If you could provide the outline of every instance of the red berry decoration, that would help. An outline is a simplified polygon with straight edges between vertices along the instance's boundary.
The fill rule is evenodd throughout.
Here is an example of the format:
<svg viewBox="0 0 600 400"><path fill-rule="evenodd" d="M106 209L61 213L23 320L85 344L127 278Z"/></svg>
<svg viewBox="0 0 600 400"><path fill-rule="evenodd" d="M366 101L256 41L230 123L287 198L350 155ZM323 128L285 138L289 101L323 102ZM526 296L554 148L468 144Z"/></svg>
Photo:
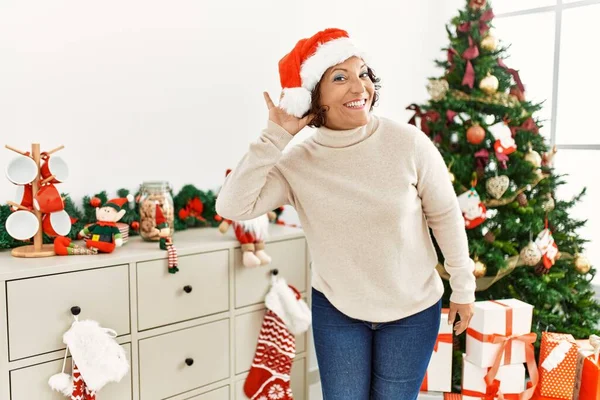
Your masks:
<svg viewBox="0 0 600 400"><path fill-rule="evenodd" d="M468 129L466 134L467 140L470 143L476 145L481 143L485 138L485 130L479 125L474 125L469 128Z"/></svg>
<svg viewBox="0 0 600 400"><path fill-rule="evenodd" d="M94 197L90 199L90 202L89 202L92 207L99 207L101 205L101 201L100 198L96 197Z"/></svg>
<svg viewBox="0 0 600 400"><path fill-rule="evenodd" d="M134 221L131 223L131 227L134 231L138 231L140 226L139 222L138 221Z"/></svg>

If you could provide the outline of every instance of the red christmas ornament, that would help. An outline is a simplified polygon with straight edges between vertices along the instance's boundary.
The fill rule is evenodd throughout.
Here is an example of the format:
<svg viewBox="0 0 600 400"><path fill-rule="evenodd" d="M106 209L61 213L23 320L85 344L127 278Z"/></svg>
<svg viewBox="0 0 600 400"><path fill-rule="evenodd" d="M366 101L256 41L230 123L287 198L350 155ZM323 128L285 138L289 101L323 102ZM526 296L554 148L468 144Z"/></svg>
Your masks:
<svg viewBox="0 0 600 400"><path fill-rule="evenodd" d="M96 197L92 197L89 202L92 207L99 207L101 204L102 203L100 198Z"/></svg>
<svg viewBox="0 0 600 400"><path fill-rule="evenodd" d="M134 231L138 231L140 226L139 222L138 221L134 221L131 223L131 227Z"/></svg>
<svg viewBox="0 0 600 400"><path fill-rule="evenodd" d="M477 145L481 143L485 138L485 131L481 126L476 124L468 128L467 133L466 132L467 141L472 144Z"/></svg>

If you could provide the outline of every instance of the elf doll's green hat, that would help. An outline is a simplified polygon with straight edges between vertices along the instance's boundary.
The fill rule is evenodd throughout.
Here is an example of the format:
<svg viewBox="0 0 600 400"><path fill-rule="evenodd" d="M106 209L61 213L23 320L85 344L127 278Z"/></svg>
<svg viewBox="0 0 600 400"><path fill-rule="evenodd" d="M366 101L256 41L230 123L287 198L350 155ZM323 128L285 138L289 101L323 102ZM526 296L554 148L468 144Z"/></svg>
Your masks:
<svg viewBox="0 0 600 400"><path fill-rule="evenodd" d="M127 197L123 198L119 198L111 199L101 206L104 207L110 207L116 210L117 212L123 210L125 205L133 201L133 197L130 193Z"/></svg>

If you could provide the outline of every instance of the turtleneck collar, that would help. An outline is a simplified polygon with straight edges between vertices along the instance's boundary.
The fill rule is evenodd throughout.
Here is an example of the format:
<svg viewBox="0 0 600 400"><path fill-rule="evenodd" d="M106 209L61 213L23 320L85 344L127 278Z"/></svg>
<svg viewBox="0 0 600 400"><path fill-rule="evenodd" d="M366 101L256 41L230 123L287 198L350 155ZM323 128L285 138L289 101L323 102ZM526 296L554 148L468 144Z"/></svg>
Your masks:
<svg viewBox="0 0 600 400"><path fill-rule="evenodd" d="M328 147L341 148L351 146L360 142L368 138L377 128L379 124L378 118L374 115L370 114L369 122L365 125L348 130L335 130L322 126L316 130L313 136L314 140L319 144Z"/></svg>

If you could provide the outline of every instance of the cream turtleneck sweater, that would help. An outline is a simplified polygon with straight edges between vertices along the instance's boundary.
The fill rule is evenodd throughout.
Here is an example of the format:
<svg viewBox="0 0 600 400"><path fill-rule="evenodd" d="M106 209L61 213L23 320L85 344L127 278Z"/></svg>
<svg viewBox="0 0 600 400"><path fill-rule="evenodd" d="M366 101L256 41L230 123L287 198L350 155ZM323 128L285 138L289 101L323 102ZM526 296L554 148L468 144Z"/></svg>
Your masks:
<svg viewBox="0 0 600 400"><path fill-rule="evenodd" d="M436 303L443 294L443 284L434 266L439 262L427 227L431 227L445 258L445 268L450 273L451 301L458 303L470 303L474 301L475 282L473 261L469 257L464 221L444 162L438 150L424 133L412 125L401 123L372 115L368 124L351 130L337 131L322 127L301 143L282 152L293 136L281 127L270 121L257 140L251 143L248 151L226 178L217 198L216 210L221 216L234 220L251 219L283 205L292 205L297 211L312 256L312 285L326 296L335 307L348 316L371 322L389 322L417 313Z"/></svg>

